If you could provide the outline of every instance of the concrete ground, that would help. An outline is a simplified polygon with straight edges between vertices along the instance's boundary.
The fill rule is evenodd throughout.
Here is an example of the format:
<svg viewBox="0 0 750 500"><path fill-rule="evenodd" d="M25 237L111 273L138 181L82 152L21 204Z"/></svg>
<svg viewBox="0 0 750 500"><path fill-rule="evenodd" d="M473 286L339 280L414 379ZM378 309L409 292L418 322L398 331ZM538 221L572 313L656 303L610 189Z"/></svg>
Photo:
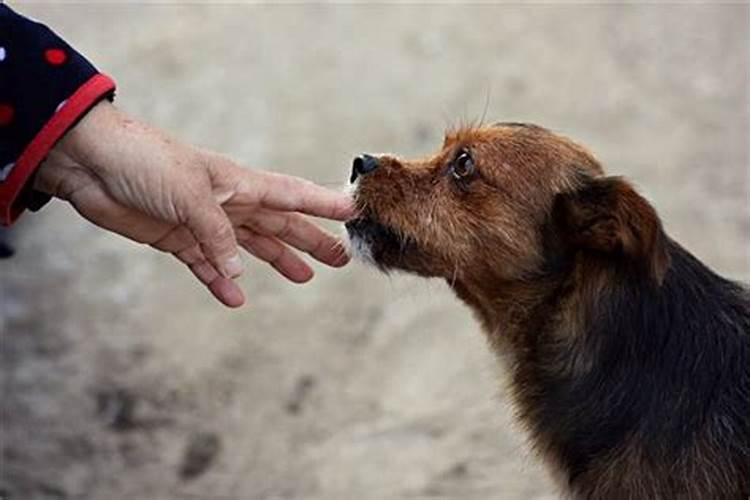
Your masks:
<svg viewBox="0 0 750 500"><path fill-rule="evenodd" d="M302 288L282 281L263 265L251 262L243 283L251 304L237 312L223 309L172 259L89 226L62 203L53 203L38 214L25 216L12 233L20 254L0 263L0 306L2 397L0 497L7 499L460 499L527 499L558 498L547 475L527 451L502 385L503 377L471 316L440 283L401 277L386 278L355 263L342 271L319 268L317 279ZM119 82L118 105L184 139L228 154L247 165L298 174L330 186L343 185L352 156L360 152L394 151L408 156L436 150L445 125L476 118L538 122L575 138L591 147L611 172L631 177L656 205L669 232L723 275L750 280L750 190L748 151L750 103L749 5L411 5L166 5L16 4L17 9L47 22Z"/></svg>

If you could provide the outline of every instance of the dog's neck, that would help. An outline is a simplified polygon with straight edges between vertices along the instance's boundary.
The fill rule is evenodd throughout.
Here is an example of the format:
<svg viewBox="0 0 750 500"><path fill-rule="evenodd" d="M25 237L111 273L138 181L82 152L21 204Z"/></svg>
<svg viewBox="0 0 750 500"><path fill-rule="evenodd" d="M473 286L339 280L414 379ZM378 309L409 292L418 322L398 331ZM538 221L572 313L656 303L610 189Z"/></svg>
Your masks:
<svg viewBox="0 0 750 500"><path fill-rule="evenodd" d="M596 294L596 288L607 282L605 271L583 262L574 262L562 268L540 274L534 277L520 280L487 280L485 276L482 280L458 280L451 285L456 295L471 308L480 321L493 347L504 355L507 351L526 350L529 341L537 338L541 330L554 334L554 330L563 329L568 334L575 333L570 330L585 329L584 319L589 308L590 297ZM585 282L580 279L586 275Z"/></svg>
<svg viewBox="0 0 750 500"><path fill-rule="evenodd" d="M537 276L533 279L510 281L458 281L452 285L455 292L474 312L480 321L494 351L509 364L511 383L509 387L517 406L518 415L531 432L535 447L544 455L554 471L567 482L577 465L566 456L567 440L549 429L540 399L550 389L547 385L551 379L558 381L571 380L591 370L596 360L596 342L592 342L589 334L593 325L597 305L606 300L610 292L607 287L612 281L612 270L589 260L574 258L563 267Z"/></svg>
<svg viewBox="0 0 750 500"><path fill-rule="evenodd" d="M650 276L591 255L584 259L577 256L551 271L526 280L457 279L452 289L477 314L495 351L510 364L510 389L522 422L530 431L534 446L573 488L598 474L594 457L606 457L618 450L640 465L642 448L628 448L636 429L648 426L651 441L637 441L638 447L661 447L668 432L673 443L679 444L692 432L697 432L692 416L705 414L710 403L720 397L732 400L732 388L717 396L716 389L718 380L740 380L747 375L747 364L740 353L748 353L747 334L750 329L750 307L746 290L716 275L678 245L669 244L671 267L662 284L650 281ZM709 493L704 498L719 498Z"/></svg>

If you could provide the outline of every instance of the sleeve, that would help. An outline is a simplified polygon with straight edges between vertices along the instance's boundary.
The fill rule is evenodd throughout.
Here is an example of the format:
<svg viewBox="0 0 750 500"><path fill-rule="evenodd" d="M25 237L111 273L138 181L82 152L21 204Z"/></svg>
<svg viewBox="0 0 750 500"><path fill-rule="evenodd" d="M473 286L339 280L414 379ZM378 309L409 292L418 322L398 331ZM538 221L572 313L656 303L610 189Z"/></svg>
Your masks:
<svg viewBox="0 0 750 500"><path fill-rule="evenodd" d="M107 76L98 72L91 64L48 28L18 14L0 2L0 224L9 226L26 208L37 210L48 201L49 197L31 189L34 172L60 138L102 98L113 99L115 83Z"/></svg>

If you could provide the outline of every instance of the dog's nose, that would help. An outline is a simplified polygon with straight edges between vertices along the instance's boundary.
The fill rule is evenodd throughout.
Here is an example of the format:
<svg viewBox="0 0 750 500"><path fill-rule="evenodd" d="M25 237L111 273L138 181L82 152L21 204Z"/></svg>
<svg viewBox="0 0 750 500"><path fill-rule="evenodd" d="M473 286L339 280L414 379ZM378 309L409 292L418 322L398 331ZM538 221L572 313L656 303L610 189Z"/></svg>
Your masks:
<svg viewBox="0 0 750 500"><path fill-rule="evenodd" d="M353 159L352 171L350 181L352 183L360 176L368 174L378 168L378 159L368 154L363 154Z"/></svg>

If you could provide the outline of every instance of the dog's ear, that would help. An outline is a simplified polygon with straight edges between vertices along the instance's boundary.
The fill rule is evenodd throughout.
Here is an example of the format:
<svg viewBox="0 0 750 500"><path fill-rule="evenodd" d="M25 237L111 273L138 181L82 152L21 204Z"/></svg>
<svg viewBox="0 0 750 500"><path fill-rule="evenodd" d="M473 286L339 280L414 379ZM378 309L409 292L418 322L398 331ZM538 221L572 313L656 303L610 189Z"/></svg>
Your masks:
<svg viewBox="0 0 750 500"><path fill-rule="evenodd" d="M556 195L552 213L553 222L562 241L578 250L597 252L624 259L646 271L657 283L661 283L669 266L669 259L666 247L666 236L655 210L630 184L618 177L587 178L576 190Z"/></svg>

